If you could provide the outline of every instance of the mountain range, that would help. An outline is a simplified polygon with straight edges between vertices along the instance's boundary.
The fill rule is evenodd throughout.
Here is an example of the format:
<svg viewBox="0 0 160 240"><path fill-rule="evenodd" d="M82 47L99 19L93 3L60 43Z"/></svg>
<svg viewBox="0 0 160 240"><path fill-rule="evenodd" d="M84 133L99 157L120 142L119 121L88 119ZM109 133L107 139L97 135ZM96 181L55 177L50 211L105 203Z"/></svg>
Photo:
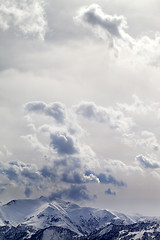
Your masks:
<svg viewBox="0 0 160 240"><path fill-rule="evenodd" d="M0 240L23 240L27 239L34 240L70 240L74 239L85 240L105 240L119 239L123 240L134 239L160 239L160 224L157 218L144 217L140 215L133 216L131 217L121 213L105 210L107 209L102 209L87 207L82 207L74 203L57 199L52 200L46 197L41 197L37 199L29 199L13 200L6 204L0 206Z"/></svg>

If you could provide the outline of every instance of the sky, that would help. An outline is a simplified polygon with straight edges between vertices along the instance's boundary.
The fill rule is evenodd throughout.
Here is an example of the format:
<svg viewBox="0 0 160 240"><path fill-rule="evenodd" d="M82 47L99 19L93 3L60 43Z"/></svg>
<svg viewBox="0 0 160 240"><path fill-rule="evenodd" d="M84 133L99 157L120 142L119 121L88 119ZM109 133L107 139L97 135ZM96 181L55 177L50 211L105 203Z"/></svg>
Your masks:
<svg viewBox="0 0 160 240"><path fill-rule="evenodd" d="M0 149L0 202L5 203L13 199L32 198L47 196L51 199L58 198L66 199L87 206L110 209L130 214L160 215L160 82L160 41L159 10L160 4L158 0L139 1L121 0L98 0L94 1L88 0L83 1L73 0L29 0L17 1L0 0L0 124L1 128Z"/></svg>

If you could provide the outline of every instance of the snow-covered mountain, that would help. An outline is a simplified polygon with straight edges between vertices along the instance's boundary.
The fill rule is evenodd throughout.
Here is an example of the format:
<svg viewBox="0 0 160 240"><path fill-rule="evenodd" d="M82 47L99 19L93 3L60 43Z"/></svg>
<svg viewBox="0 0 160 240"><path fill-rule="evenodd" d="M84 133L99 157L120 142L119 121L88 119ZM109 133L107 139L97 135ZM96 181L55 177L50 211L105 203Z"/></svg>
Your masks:
<svg viewBox="0 0 160 240"><path fill-rule="evenodd" d="M58 199L52 200L52 201L44 197L38 199L18 200L14 200L4 205L0 206L0 239L10 239L18 240L27 239L48 240L59 239L63 240L80 239L124 239L139 239L137 238L132 238L136 236L143 236L145 234L155 235L155 232L159 232L159 225L158 221L148 220L144 222L137 222L137 218L132 218L124 214L112 212L110 211L87 207L81 207L76 204Z"/></svg>

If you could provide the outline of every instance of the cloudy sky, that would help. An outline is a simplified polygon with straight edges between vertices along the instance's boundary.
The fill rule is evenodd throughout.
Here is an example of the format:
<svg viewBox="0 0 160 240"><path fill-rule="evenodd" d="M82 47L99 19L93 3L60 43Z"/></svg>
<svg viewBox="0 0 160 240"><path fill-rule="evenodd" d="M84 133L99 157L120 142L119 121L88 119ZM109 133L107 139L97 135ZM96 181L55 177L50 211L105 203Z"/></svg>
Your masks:
<svg viewBox="0 0 160 240"><path fill-rule="evenodd" d="M18 1L0 0L0 124L1 128L0 149L0 200L5 203L12 199L23 198L35 198L44 195L51 198L58 197L78 202L84 205L116 210L128 213L139 213L151 215L160 215L160 82L160 41L159 10L160 4L158 0L139 1L121 0L98 0L94 1L88 0L83 1L75 0L28 0Z"/></svg>

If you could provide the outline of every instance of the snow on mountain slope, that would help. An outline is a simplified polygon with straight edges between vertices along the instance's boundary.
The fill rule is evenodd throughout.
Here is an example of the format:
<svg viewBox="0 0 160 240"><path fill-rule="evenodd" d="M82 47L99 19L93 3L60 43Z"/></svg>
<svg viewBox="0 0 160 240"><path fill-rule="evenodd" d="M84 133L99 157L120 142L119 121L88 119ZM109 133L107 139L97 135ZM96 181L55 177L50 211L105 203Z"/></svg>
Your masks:
<svg viewBox="0 0 160 240"><path fill-rule="evenodd" d="M56 239L69 240L73 239L90 240L105 240L117 239L121 240L128 239L149 239L160 239L160 225L158 219L145 218L141 215L137 215L133 218L121 213L104 210L88 207L81 207L76 204L58 199L50 200L44 197L38 199L18 200L14 200L4 205L0 205L0 239L17 240L22 240L26 239L35 240L51 240ZM139 218L144 221L138 222Z"/></svg>
<svg viewBox="0 0 160 240"><path fill-rule="evenodd" d="M56 202L52 202L50 203L46 203L42 206L35 211L37 212L31 213L33 214L22 223L33 227L36 229L46 228L52 226L57 226L70 229L78 234L81 234L75 225L71 220L70 217L66 211Z"/></svg>
<svg viewBox="0 0 160 240"><path fill-rule="evenodd" d="M0 207L0 222L1 226L6 225L4 224L8 223L13 226L16 226L20 224L26 225L34 228L35 229L42 229L52 226L56 226L65 228L69 229L78 234L87 233L91 232L97 228L97 229L105 225L110 222L114 223L118 223L129 224L134 222L130 218L123 214L116 214L106 210L102 210L94 208L85 207L81 207L76 204L58 199L49 202L48 198L42 197L38 199L18 200L14 200Z"/></svg>
<svg viewBox="0 0 160 240"><path fill-rule="evenodd" d="M0 216L2 225L6 224L6 222L8 222L13 226L17 226L17 225L22 223L25 219L36 212L37 209L42 207L45 203L42 197L38 199L33 199L35 200L30 199L24 200L13 200L10 202L0 207Z"/></svg>

